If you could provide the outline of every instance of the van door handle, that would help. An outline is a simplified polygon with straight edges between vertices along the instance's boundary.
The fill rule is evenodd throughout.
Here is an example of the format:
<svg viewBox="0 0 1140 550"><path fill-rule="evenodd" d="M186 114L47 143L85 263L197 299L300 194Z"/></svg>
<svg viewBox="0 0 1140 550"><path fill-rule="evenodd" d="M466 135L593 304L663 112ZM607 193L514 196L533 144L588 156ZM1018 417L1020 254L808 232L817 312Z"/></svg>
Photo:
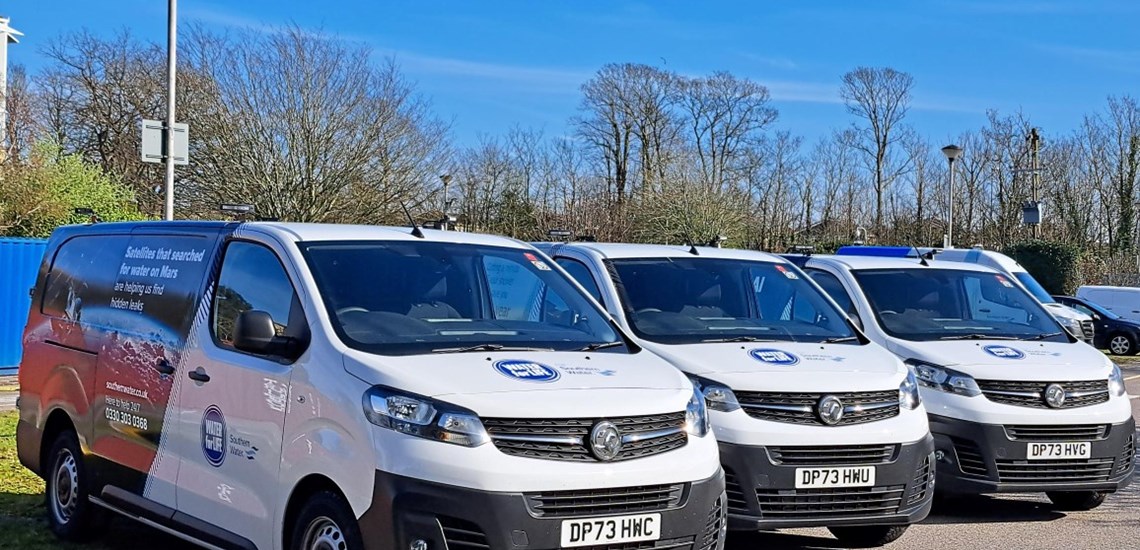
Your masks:
<svg viewBox="0 0 1140 550"><path fill-rule="evenodd" d="M175 368L168 360L164 358L160 358L157 362L154 367L161 375L170 375L175 372Z"/></svg>
<svg viewBox="0 0 1140 550"><path fill-rule="evenodd" d="M200 366L199 368L193 371L188 372L188 377L192 380L203 383L209 382L211 378Z"/></svg>

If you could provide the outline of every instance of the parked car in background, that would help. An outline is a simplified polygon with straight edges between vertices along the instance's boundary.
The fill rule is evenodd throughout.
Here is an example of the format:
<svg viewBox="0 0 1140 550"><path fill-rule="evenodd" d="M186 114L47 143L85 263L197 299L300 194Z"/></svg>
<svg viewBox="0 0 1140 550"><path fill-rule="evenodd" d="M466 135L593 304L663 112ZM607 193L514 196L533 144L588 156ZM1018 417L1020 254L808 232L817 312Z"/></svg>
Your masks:
<svg viewBox="0 0 1140 550"><path fill-rule="evenodd" d="M1140 322L1140 288L1129 287L1085 285L1078 288L1076 297L1096 304L1124 319Z"/></svg>
<svg viewBox="0 0 1140 550"><path fill-rule="evenodd" d="M1116 314L1097 303L1091 301L1069 296L1053 296L1057 301L1065 305L1090 316L1095 324L1095 333L1094 346L1099 349L1105 349L1116 355L1133 355L1137 353L1140 340L1140 322L1128 320Z"/></svg>

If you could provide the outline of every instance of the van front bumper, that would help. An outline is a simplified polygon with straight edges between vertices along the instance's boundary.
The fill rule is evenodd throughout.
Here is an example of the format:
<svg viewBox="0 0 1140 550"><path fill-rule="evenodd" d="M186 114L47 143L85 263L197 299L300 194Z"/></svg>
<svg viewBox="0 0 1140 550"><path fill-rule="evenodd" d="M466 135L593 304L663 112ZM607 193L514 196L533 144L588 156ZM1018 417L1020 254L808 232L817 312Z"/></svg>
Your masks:
<svg viewBox="0 0 1140 550"><path fill-rule="evenodd" d="M485 548L511 550L553 550L561 547L561 528L564 520L660 513L660 548L691 548L695 550L723 550L726 520L723 471L703 481L647 487L603 488L588 490L517 493L490 492L424 481L378 471L375 478L372 506L358 519L366 548L370 550L404 550L418 540L426 542L429 549L460 548ZM629 504L637 499L644 502L646 493L661 494L660 490L670 494L668 503L661 506ZM549 511L552 504L568 504L574 505L561 511ZM583 548L602 548L608 546L591 546Z"/></svg>
<svg viewBox="0 0 1140 550"><path fill-rule="evenodd" d="M873 525L903 525L915 523L925 518L930 512L933 494L933 440L929 434L922 439L910 444L839 446L829 449L822 447L759 447L720 442L721 461L726 472L729 509L729 528L733 530L760 530L801 527ZM808 467L870 466L866 460L820 464L788 463L775 457L798 448L843 455L845 448L852 456L881 448L891 447L888 460L875 464L875 485L871 487L816 489L795 489L797 469Z"/></svg>
<svg viewBox="0 0 1140 550"><path fill-rule="evenodd" d="M1010 426L977 423L930 414L930 428L935 437L938 490L950 493L976 494L1013 492L1090 491L1114 492L1128 485L1134 473L1135 421L1131 418L1119 424L1080 425ZM1046 442L1071 443L1085 441L1091 442L1090 458L1063 460L1027 460L1029 444ZM1018 428L1036 429L1033 434L1051 431L1056 434L1046 438L1018 435ZM1090 429L1096 432L1103 428L1103 436L1085 437Z"/></svg>

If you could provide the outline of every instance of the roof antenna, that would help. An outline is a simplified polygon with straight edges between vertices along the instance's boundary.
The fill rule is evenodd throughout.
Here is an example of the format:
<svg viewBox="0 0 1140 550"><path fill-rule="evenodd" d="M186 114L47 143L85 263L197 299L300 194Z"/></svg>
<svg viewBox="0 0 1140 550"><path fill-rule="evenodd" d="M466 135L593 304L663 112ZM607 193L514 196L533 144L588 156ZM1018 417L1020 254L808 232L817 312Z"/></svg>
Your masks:
<svg viewBox="0 0 1140 550"><path fill-rule="evenodd" d="M411 235L421 239L425 238L425 236L407 208L406 204L401 203L404 212L412 228Z"/></svg>
<svg viewBox="0 0 1140 550"><path fill-rule="evenodd" d="M695 256L699 256L699 252L695 245L691 235L686 231L686 244L689 244L690 248L688 252Z"/></svg>
<svg viewBox="0 0 1140 550"><path fill-rule="evenodd" d="M914 250L917 256L920 261L919 264L925 267L929 267L929 263L927 261L927 256L921 252L919 248L915 246L910 247ZM931 257L932 260L932 254Z"/></svg>

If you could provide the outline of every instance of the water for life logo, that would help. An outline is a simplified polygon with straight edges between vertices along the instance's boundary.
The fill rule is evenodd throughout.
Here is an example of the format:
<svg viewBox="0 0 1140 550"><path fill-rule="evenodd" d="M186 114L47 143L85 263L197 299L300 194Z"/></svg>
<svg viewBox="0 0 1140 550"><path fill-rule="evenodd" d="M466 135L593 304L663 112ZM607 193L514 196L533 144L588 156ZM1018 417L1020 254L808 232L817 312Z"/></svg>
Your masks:
<svg viewBox="0 0 1140 550"><path fill-rule="evenodd" d="M557 370L552 367L536 362L521 360L503 360L495 363L494 367L497 371L505 376L519 380L534 382L546 383L555 381L559 379L561 375Z"/></svg>
<svg viewBox="0 0 1140 550"><path fill-rule="evenodd" d="M1024 358L1025 354L1019 350L1006 346L990 345L992 346L986 346L982 349L987 353L998 358L1015 360Z"/></svg>
<svg viewBox="0 0 1140 550"><path fill-rule="evenodd" d="M782 350L770 349L754 349L749 352L752 357L756 360L768 364L782 366L791 366L800 363L800 358L794 354Z"/></svg>
<svg viewBox="0 0 1140 550"><path fill-rule="evenodd" d="M227 428L223 414L216 405L212 405L206 409L203 416L201 432L203 454L209 463L216 467L221 466L225 459L226 455Z"/></svg>

